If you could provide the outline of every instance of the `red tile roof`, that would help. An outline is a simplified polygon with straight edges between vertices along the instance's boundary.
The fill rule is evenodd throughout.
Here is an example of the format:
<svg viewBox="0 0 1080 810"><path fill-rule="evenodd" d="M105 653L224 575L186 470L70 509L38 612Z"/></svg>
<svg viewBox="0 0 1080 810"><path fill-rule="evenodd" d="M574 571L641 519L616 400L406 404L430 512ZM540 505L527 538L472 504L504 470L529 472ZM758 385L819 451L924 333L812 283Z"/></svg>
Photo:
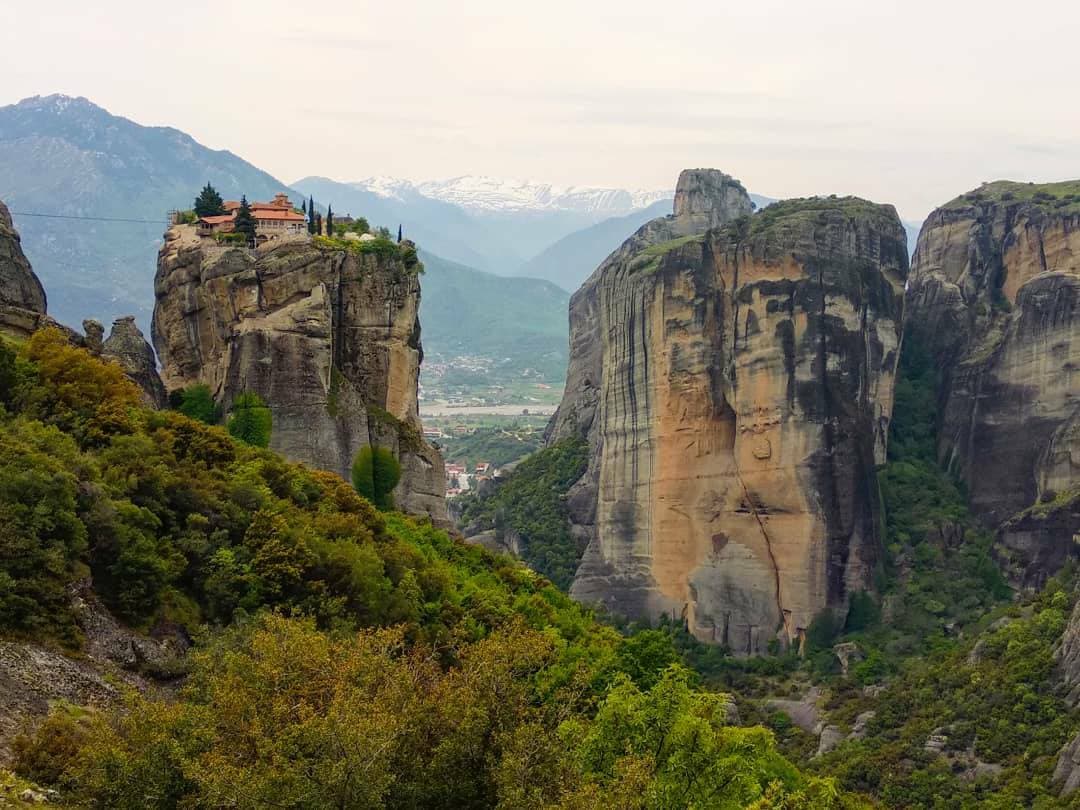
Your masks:
<svg viewBox="0 0 1080 810"><path fill-rule="evenodd" d="M302 214L290 210L277 207L263 208L256 208L252 207L252 216L257 220L282 220L294 222L302 222L306 221L306 217Z"/></svg>
<svg viewBox="0 0 1080 810"><path fill-rule="evenodd" d="M200 222L210 225L223 224L221 223L232 221L235 217L231 214L227 214L223 215L217 215L198 218Z"/></svg>

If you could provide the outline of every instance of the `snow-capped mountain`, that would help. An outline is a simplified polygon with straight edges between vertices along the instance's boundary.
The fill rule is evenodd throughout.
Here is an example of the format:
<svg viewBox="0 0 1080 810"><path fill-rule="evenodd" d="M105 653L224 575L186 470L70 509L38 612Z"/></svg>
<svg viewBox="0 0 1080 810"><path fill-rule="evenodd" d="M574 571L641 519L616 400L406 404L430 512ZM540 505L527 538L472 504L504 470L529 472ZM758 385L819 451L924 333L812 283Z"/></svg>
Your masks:
<svg viewBox="0 0 1080 810"><path fill-rule="evenodd" d="M418 182L386 177L373 177L348 184L386 198L404 201L416 195L453 204L468 211L492 213L569 212L601 217L618 216L642 209L660 200L671 199L670 190L657 191L565 186L484 176L460 176L452 179Z"/></svg>

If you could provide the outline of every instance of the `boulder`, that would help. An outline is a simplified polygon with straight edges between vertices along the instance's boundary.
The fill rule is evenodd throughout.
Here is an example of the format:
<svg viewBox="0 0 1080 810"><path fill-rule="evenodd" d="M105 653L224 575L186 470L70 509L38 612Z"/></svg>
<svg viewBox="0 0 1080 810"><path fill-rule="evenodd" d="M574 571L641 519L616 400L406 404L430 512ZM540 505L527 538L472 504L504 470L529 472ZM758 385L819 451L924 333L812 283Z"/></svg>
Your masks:
<svg viewBox="0 0 1080 810"><path fill-rule="evenodd" d="M136 325L134 317L128 316L117 319L113 325L108 338L101 345L100 353L104 357L114 360L119 363L128 377L142 390L145 403L148 407L159 409L164 407L166 403L165 389L157 370L156 358L153 350ZM92 337L88 329L87 334L87 342L99 340L100 334L96 334Z"/></svg>

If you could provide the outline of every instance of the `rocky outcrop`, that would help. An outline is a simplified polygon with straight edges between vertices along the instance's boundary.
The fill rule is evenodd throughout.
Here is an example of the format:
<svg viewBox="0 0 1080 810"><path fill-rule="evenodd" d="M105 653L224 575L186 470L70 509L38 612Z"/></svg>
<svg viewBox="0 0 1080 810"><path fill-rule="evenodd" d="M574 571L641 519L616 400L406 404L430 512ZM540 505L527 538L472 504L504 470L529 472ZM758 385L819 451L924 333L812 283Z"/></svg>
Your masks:
<svg viewBox="0 0 1080 810"><path fill-rule="evenodd" d="M44 290L22 250L20 237L15 229L8 208L0 201L0 331L18 337L25 337L45 323L46 299Z"/></svg>
<svg viewBox="0 0 1080 810"><path fill-rule="evenodd" d="M570 301L571 355L565 396L548 430L548 441L576 434L590 442L589 469L567 496L574 531L585 550L570 593L625 615L683 617L694 635L744 653L764 653L772 639L797 643L812 620L827 608L844 613L850 592L868 587L879 553L876 465L883 463L902 319L903 289L908 267L905 234L894 209L851 198L786 201L750 216L751 201L739 182L717 171L695 170L680 176L674 215L647 223L603 263Z"/></svg>
<svg viewBox="0 0 1080 810"><path fill-rule="evenodd" d="M422 354L418 316L420 286L417 272L404 264L410 245L392 255L319 246L306 238L273 241L254 250L220 246L197 237L191 225L171 227L159 255L153 335L168 391L205 382L226 412L237 395L254 391L267 401L274 417L271 447L289 458L348 477L353 458L364 445L381 445L396 451L403 469L394 497L399 508L446 523L443 462L437 451L422 440L417 404L417 383Z"/></svg>
<svg viewBox="0 0 1080 810"><path fill-rule="evenodd" d="M1080 364L1080 183L1038 185L998 182L957 198L931 214L923 226L913 260L908 300L908 339L914 347L928 350L940 373L939 459L966 484L972 510L987 527L998 531L998 555L1018 585L1038 586L1075 552L1074 536L1080 531L1080 509L1076 497L1080 481L1080 404L1077 369Z"/></svg>
<svg viewBox="0 0 1080 810"><path fill-rule="evenodd" d="M115 320L108 338L101 343L100 354L119 363L129 378L133 380L143 392L144 400L149 407L159 409L166 405L166 396L164 386L158 373L156 359L153 350L137 326L133 316L127 316ZM88 331L88 342L92 339Z"/></svg>
<svg viewBox="0 0 1080 810"><path fill-rule="evenodd" d="M0 766L10 761L12 738L41 720L58 701L85 707L110 707L120 703L125 689L146 690L152 686L167 687L174 683L177 672L184 670L183 657L190 645L187 639L172 637L166 627L160 627L159 639L144 636L122 625L107 611L93 591L87 579L73 584L69 591L70 602L85 641L84 649L76 656L71 657L54 648L16 641L0 641Z"/></svg>

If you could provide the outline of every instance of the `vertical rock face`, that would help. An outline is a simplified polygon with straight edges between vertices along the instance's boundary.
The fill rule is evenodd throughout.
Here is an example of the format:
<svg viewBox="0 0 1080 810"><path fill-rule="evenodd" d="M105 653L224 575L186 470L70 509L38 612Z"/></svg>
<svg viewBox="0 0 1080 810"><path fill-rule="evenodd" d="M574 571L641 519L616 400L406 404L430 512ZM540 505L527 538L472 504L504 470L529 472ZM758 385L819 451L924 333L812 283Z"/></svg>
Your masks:
<svg viewBox="0 0 1080 810"><path fill-rule="evenodd" d="M571 300L571 357L565 397L549 428L549 441L576 434L589 440L590 466L568 497L574 532L586 548L571 591L574 596L631 616L683 615L695 636L746 653L765 652L771 639L796 643L815 616L827 608L844 611L849 593L867 587L878 557L876 465L883 463L900 335L907 260L905 233L893 208L850 198L799 200L775 204L751 217L749 198L738 182L721 173L697 170L680 176L675 215L646 224L602 265Z"/></svg>
<svg viewBox="0 0 1080 810"><path fill-rule="evenodd" d="M20 237L14 228L9 209L0 201L0 330L24 338L45 323L46 297L43 288L22 251Z"/></svg>
<svg viewBox="0 0 1080 810"><path fill-rule="evenodd" d="M395 258L320 247L305 239L269 243L255 251L204 244L189 225L170 228L161 251L155 284L154 343L162 363L166 389L173 390L195 383L206 383L226 410L240 392L258 392L270 406L273 416L272 447L288 457L348 477L353 458L360 448L372 444L393 448L402 462L402 477L394 496L399 508L446 523L443 462L437 451L423 441L417 408L417 386L421 353L418 312L420 290L418 277Z"/></svg>
<svg viewBox="0 0 1080 810"><path fill-rule="evenodd" d="M908 302L910 339L930 351L939 368L942 421L939 430L939 458L966 483L972 508L988 528L998 529L999 555L1018 584L1039 585L1074 552L1073 535L1080 531L1080 509L1076 497L1080 481L1080 272L1080 182L1039 185L998 182L965 195L934 211L924 224L914 256Z"/></svg>

